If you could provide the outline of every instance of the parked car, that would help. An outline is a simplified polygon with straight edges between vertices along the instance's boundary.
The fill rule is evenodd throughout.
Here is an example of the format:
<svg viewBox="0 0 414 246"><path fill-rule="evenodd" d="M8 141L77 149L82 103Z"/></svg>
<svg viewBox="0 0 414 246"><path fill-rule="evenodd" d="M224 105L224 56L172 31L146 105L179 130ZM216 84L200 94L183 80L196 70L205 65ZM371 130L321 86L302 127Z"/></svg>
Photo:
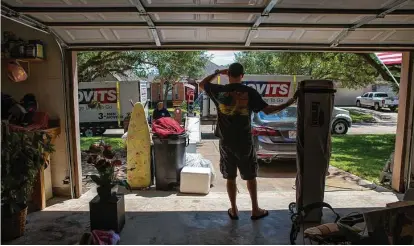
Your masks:
<svg viewBox="0 0 414 246"><path fill-rule="evenodd" d="M285 160L292 160L296 159L296 153L297 107L293 105L277 113L267 115L262 112L253 114L252 119L252 134L254 138L254 142L259 160L270 161L274 159ZM352 125L352 120L350 116L349 111L335 107L334 108L332 115L331 125L333 134L346 134L348 130Z"/></svg>
<svg viewBox="0 0 414 246"><path fill-rule="evenodd" d="M399 102L398 97L393 97L388 95L390 94L383 92L368 92L364 94L363 95L356 98L356 106L359 107L372 107L376 110L378 111L383 108L388 108L392 111L396 110Z"/></svg>

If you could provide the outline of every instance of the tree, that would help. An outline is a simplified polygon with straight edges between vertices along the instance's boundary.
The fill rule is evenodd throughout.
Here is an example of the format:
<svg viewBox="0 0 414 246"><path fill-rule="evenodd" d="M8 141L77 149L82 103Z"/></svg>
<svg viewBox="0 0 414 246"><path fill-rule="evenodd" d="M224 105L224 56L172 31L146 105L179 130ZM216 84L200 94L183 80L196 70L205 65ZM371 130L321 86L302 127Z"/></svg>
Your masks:
<svg viewBox="0 0 414 246"><path fill-rule="evenodd" d="M172 90L173 84L184 78L196 79L203 75L204 68L207 62L210 58L205 51L146 51L142 52L134 51L126 51L122 52L116 51L100 51L98 52L83 52L78 54L78 77L79 81L92 81L99 77L106 77L107 75L115 73L125 75L125 72L132 70L139 76L145 77L151 74L156 74L156 79L164 84L164 100L166 104L168 92Z"/></svg>
<svg viewBox="0 0 414 246"><path fill-rule="evenodd" d="M292 53L288 52L241 52L236 54L236 61L245 65L246 73L251 74L284 74L307 75L315 79L328 79L340 82L343 87L350 88L359 88L364 87L373 83L377 80L379 76L383 77L385 81L391 81L391 78L376 60L369 54L337 53L332 53L328 52L322 53L313 52L303 53L296 52Z"/></svg>
<svg viewBox="0 0 414 246"><path fill-rule="evenodd" d="M84 82L89 82L94 80L100 77L105 77L110 74L121 74L125 76L125 72L130 70L134 70L137 74L145 76L147 67L153 65L149 59L146 52L128 51L124 52L112 51L94 51L90 52L82 52L78 53L78 80Z"/></svg>

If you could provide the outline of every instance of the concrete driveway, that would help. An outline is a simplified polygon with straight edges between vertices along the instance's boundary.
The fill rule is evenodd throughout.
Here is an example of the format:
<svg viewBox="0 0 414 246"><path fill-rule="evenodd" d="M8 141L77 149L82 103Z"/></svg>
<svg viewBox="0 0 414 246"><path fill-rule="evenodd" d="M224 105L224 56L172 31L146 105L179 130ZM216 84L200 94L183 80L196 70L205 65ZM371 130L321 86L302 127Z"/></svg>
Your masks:
<svg viewBox="0 0 414 246"><path fill-rule="evenodd" d="M352 110L363 113L369 114L373 116L379 123L385 122L387 123L388 122L397 123L398 115L398 113L396 112L392 112L388 109L382 109L379 111L377 111L371 108L363 107L339 107L348 110Z"/></svg>
<svg viewBox="0 0 414 246"><path fill-rule="evenodd" d="M259 168L258 179L258 187L260 192L295 192L296 162L278 162L274 161L268 164L261 164ZM357 177L334 167L330 167L328 177L327 175L326 191L332 192L335 191L362 191L371 190L377 188L376 186ZM226 182L221 175L219 165L219 155L218 140L203 140L198 147L198 153L202 154L204 158L208 159L213 163L216 175L215 183L212 192L226 192ZM245 182L238 176L237 180L239 192L242 193L248 194Z"/></svg>

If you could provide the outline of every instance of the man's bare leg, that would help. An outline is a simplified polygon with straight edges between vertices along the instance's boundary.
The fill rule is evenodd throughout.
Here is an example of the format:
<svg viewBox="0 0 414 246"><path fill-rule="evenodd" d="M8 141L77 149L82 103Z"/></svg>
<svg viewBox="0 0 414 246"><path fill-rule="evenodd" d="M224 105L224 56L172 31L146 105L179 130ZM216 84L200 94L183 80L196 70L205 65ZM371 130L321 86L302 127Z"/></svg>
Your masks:
<svg viewBox="0 0 414 246"><path fill-rule="evenodd" d="M256 178L255 178L251 180L247 180L247 187L250 194L252 205L252 216L256 216L255 217L264 215L267 211L263 209L260 208L258 204L257 191L257 183Z"/></svg>
<svg viewBox="0 0 414 246"><path fill-rule="evenodd" d="M237 192L237 188L236 179L227 179L227 191L231 205L231 214L234 216L238 216L238 210L236 202Z"/></svg>

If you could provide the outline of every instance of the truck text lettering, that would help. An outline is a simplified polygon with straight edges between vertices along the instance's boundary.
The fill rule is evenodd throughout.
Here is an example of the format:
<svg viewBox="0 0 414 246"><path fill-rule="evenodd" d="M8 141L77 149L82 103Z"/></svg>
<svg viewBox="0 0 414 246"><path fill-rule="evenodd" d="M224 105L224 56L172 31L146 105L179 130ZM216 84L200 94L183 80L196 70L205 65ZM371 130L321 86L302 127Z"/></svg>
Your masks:
<svg viewBox="0 0 414 246"><path fill-rule="evenodd" d="M91 102L92 100L97 101L104 104L105 103L116 103L117 101L117 97L116 88L92 88L90 89L79 89L78 92L78 98L79 104L87 104Z"/></svg>
<svg viewBox="0 0 414 246"><path fill-rule="evenodd" d="M262 97L287 97L289 96L290 86L291 82L283 82L263 81L243 81L243 85L244 84L257 90Z"/></svg>

